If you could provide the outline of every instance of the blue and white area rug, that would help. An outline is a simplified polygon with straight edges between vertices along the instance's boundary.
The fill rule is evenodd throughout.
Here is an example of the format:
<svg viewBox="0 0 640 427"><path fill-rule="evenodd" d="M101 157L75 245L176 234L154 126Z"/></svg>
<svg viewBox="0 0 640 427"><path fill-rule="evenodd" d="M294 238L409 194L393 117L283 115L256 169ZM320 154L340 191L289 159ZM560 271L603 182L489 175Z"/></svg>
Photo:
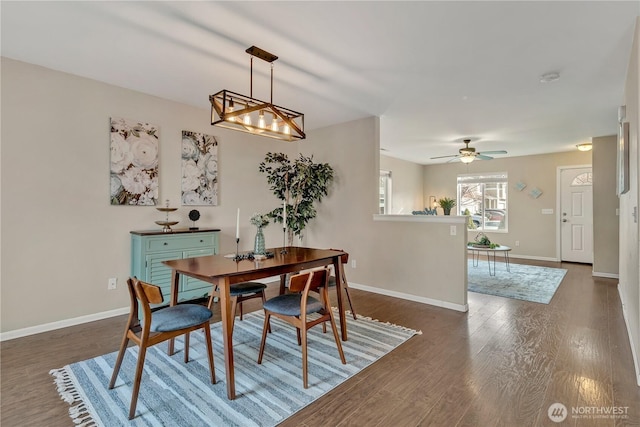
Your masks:
<svg viewBox="0 0 640 427"><path fill-rule="evenodd" d="M114 389L109 391L108 386L117 352L76 363L51 371L61 398L71 405L69 414L77 426L243 426L274 426L370 365L419 332L414 330L361 317L356 321L347 314L348 341L342 343L347 363L342 365L330 327L325 335L319 325L311 329L308 336L309 389L304 389L302 383L301 348L297 344L295 329L275 318L271 322L272 332L267 339L262 365L256 364L264 318L262 310L246 315L242 321L236 319L234 330L234 357L237 398L233 401L227 400L221 328L220 322L211 326L217 384L210 383L203 332L191 333L190 363L183 363L183 339L176 340L176 353L170 357L166 354L167 344L163 343L148 349L138 400L136 418L127 420L138 347L130 347L127 351Z"/></svg>
<svg viewBox="0 0 640 427"><path fill-rule="evenodd" d="M546 304L550 302L566 273L566 269L543 267L510 263L510 273L506 269L506 265L502 262L496 262L496 276L490 276L486 260L480 259L477 266L473 267L473 261L468 259L468 291Z"/></svg>

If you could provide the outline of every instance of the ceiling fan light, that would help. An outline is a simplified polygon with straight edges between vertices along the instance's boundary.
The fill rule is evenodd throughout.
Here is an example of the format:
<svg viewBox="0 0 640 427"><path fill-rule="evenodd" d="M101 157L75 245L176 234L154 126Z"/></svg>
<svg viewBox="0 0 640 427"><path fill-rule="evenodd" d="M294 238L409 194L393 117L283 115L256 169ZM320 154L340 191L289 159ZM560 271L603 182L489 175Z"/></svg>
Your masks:
<svg viewBox="0 0 640 427"><path fill-rule="evenodd" d="M463 155L460 159L461 162L467 164L473 162L474 158L474 156Z"/></svg>

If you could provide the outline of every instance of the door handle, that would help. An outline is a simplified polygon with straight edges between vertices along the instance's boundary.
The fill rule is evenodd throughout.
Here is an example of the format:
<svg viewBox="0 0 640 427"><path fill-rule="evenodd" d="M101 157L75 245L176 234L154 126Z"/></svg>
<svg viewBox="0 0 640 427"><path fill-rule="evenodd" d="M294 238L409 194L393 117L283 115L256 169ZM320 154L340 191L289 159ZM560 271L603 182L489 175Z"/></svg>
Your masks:
<svg viewBox="0 0 640 427"><path fill-rule="evenodd" d="M561 221L563 222L568 222L568 221L566 218Z"/></svg>

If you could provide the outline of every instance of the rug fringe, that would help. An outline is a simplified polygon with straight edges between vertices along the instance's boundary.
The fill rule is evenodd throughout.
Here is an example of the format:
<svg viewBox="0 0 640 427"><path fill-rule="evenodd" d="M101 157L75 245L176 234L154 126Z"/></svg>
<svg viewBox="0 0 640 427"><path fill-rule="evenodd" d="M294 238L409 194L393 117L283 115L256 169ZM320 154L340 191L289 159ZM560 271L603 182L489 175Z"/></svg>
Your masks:
<svg viewBox="0 0 640 427"><path fill-rule="evenodd" d="M50 370L49 374L53 376L57 391L63 401L71 405L77 402L77 404L69 408L68 412L73 422L79 427L93 427L98 425L91 415L79 392L75 387L67 369L64 366L63 368Z"/></svg>
<svg viewBox="0 0 640 427"><path fill-rule="evenodd" d="M357 318L387 325L397 329L413 333L417 335L422 335L422 330L417 330L388 322L381 322L380 320L371 318L371 317L360 315L362 314L356 314ZM345 310L346 317L352 317L352 312L349 310ZM338 307L332 307L332 309L337 315L338 311Z"/></svg>

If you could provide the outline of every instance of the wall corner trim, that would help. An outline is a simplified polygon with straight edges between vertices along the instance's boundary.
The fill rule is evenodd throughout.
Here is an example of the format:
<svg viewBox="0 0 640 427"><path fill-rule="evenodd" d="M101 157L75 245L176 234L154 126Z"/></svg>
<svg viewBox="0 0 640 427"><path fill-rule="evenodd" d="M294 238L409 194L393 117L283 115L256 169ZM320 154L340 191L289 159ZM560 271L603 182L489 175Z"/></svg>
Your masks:
<svg viewBox="0 0 640 427"><path fill-rule="evenodd" d="M638 386L640 386L640 361L636 352L632 334L631 333L630 325L628 317L628 313L626 309L626 305L625 296L622 288L619 283L617 287L620 299L622 304L623 316L628 335L630 345L632 353L632 357L634 364L636 376L636 381Z"/></svg>

